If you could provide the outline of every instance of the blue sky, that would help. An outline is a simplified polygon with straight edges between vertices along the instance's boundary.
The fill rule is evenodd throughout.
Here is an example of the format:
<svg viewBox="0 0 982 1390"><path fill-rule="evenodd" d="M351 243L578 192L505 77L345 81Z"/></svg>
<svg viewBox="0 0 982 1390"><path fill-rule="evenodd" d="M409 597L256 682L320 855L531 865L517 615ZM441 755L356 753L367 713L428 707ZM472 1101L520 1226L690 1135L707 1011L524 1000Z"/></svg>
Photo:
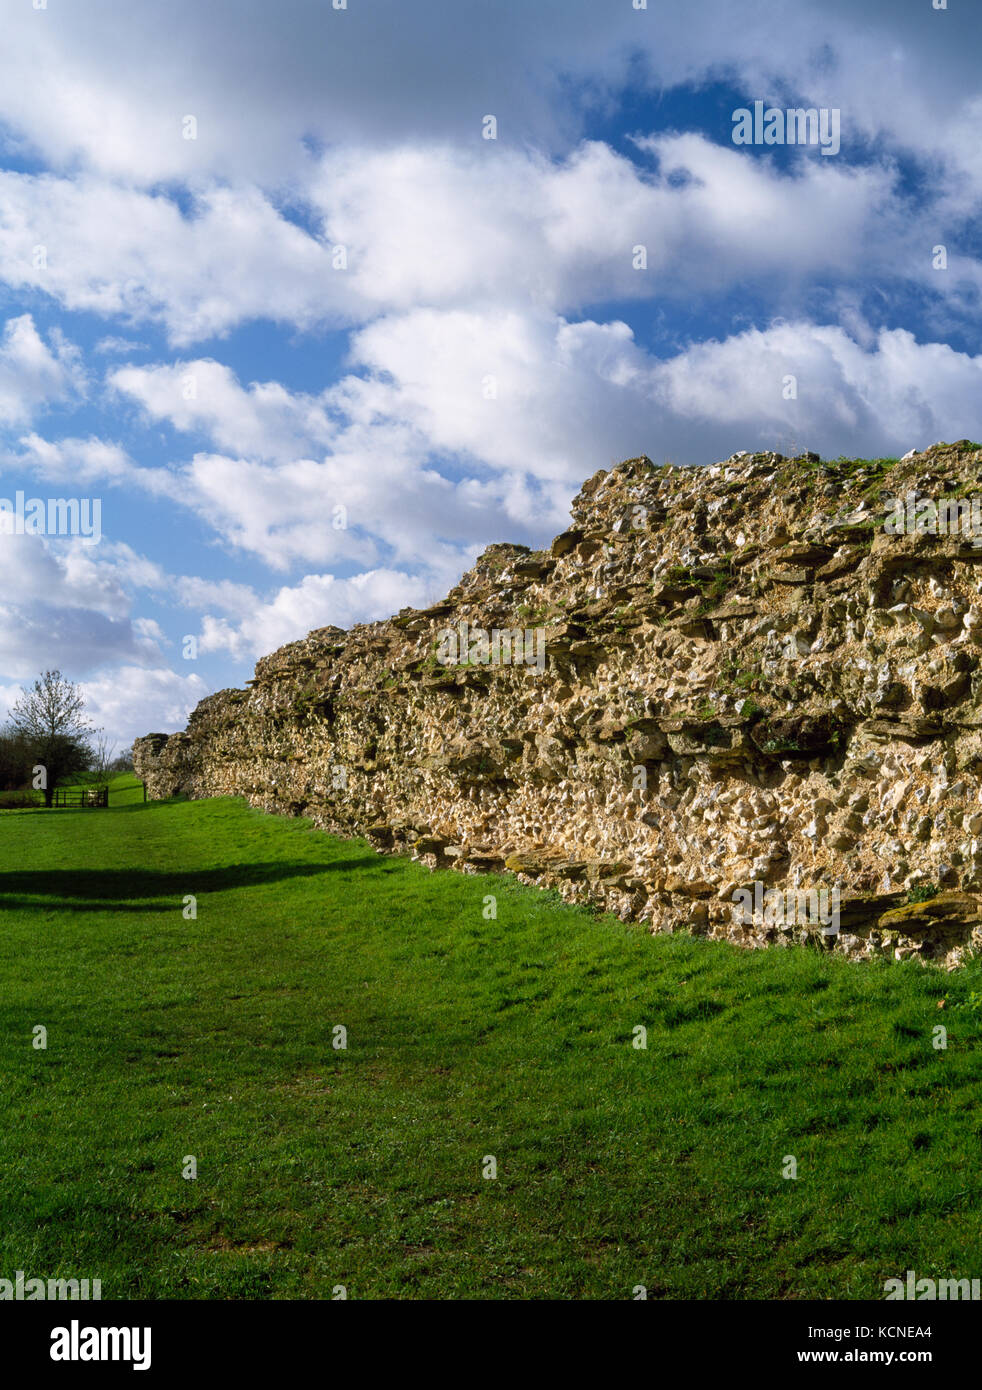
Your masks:
<svg viewBox="0 0 982 1390"><path fill-rule="evenodd" d="M830 0L696 0L637 9L632 0L349 0L343 9L325 0L145 0L131 8L96 0L5 0L0 100L0 496L100 498L102 537L0 535L0 715L37 671L55 665L83 684L93 717L120 745L151 729L175 730L202 695L246 680L257 657L317 626L372 620L441 597L489 542L542 544L564 527L570 499L586 476L631 454L703 464L747 448L892 455L982 432L982 358L978 342L982 182L982 11L959 0ZM839 111L841 147L734 145L732 112L755 102Z"/></svg>

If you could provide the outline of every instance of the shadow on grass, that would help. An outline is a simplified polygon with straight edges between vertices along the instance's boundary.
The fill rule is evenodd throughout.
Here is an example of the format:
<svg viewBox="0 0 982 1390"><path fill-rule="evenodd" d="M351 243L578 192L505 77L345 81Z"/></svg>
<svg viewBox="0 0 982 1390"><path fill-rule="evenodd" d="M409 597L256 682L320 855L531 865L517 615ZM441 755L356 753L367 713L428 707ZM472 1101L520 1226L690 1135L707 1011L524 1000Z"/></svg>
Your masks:
<svg viewBox="0 0 982 1390"><path fill-rule="evenodd" d="M179 903L186 894L196 896L259 886L294 878L311 877L339 870L362 870L374 867L375 861L367 856L359 859L340 859L322 864L277 862L240 864L205 870L163 871L136 868L106 870L66 869L0 872L0 910L43 905L36 900L42 898L58 899L68 910L99 911L116 908L127 911L158 910L158 905L132 906L140 899L177 898ZM173 903L159 903L160 907L171 907Z"/></svg>
<svg viewBox="0 0 982 1390"><path fill-rule="evenodd" d="M45 807L41 804L21 807L10 807L0 806L0 818L5 813L15 814L19 817L38 816L63 818L70 816L98 816L108 810L114 813L137 811L151 811L157 806L174 804L169 802L143 803L138 797L128 801L117 804L113 803L108 807L83 807L78 805Z"/></svg>

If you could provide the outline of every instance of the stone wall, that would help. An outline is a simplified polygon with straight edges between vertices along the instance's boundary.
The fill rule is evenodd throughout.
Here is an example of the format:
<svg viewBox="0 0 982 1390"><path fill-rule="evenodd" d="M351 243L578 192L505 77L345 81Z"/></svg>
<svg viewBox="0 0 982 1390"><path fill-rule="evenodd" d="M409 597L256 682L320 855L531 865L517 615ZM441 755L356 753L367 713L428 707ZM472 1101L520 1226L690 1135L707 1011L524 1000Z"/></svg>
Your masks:
<svg viewBox="0 0 982 1390"><path fill-rule="evenodd" d="M816 456L740 455L708 468L673 468L637 458L589 479L572 506L572 526L544 552L493 544L440 605L351 629L322 628L260 660L247 690L224 690L200 702L183 734L152 734L135 745L135 765L152 797L240 795L264 810L308 816L333 834L366 836L379 850L411 853L428 865L466 872L500 868L662 930L684 929L753 945L809 939L854 956L913 955L957 966L982 938L982 551L961 535L887 533L884 499L972 497L982 450L964 441L890 461L820 463ZM752 921L734 921L733 893L756 884L783 891L840 890L840 934L766 910ZM515 628L544 638L545 666L485 664L478 645L471 665L446 665L441 633Z"/></svg>

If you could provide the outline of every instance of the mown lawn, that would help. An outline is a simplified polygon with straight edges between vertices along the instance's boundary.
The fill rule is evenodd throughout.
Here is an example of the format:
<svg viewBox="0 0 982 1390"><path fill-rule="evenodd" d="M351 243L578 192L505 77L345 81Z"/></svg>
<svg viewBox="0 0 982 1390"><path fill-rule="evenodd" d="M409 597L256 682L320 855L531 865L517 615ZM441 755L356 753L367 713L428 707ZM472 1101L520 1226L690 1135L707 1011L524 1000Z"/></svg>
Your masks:
<svg viewBox="0 0 982 1390"><path fill-rule="evenodd" d="M653 1298L879 1298L887 1276L982 1277L979 1064L982 975L975 966L953 977L912 965L855 965L804 950L751 953L683 937L656 938L499 878L436 873L227 800L142 805L135 787L132 802L104 810L0 812L0 1276L102 1278L104 1298L327 1298L342 1284L350 1297L629 1298L638 1284ZM936 1025L948 1027L947 1050L931 1045ZM335 1024L347 1029L347 1049L332 1047ZM782 1177L787 1154L797 1158L797 1179ZM185 896L197 898L197 920L184 919ZM633 1047L635 1026L647 1027L647 1049ZM33 1047L35 1026L47 1028L47 1049ZM197 1179L181 1176L188 1155L197 1158ZM497 1178L482 1177L485 1156L497 1159ZM497 898L497 918L483 916L487 894Z"/></svg>

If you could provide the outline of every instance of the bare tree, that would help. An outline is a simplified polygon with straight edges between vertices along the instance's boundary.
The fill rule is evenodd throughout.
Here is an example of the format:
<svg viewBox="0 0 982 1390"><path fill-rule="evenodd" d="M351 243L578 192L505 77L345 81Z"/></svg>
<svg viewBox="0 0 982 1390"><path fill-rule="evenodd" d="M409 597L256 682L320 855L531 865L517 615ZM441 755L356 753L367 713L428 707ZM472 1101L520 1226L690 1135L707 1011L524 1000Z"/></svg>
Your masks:
<svg viewBox="0 0 982 1390"><path fill-rule="evenodd" d="M133 767L132 744L123 749L113 760L111 770L116 773L125 772L133 772Z"/></svg>
<svg viewBox="0 0 982 1390"><path fill-rule="evenodd" d="M59 670L44 672L13 706L10 714L12 727L22 739L34 766L38 768L46 806L51 807L55 788L60 780L75 772L88 770L93 754L89 739L94 730L84 715L84 702L78 686L63 677Z"/></svg>
<svg viewBox="0 0 982 1390"><path fill-rule="evenodd" d="M105 783L114 767L115 757L115 744L110 744L106 736L101 731L98 737L91 746L92 751L89 769L100 783Z"/></svg>

